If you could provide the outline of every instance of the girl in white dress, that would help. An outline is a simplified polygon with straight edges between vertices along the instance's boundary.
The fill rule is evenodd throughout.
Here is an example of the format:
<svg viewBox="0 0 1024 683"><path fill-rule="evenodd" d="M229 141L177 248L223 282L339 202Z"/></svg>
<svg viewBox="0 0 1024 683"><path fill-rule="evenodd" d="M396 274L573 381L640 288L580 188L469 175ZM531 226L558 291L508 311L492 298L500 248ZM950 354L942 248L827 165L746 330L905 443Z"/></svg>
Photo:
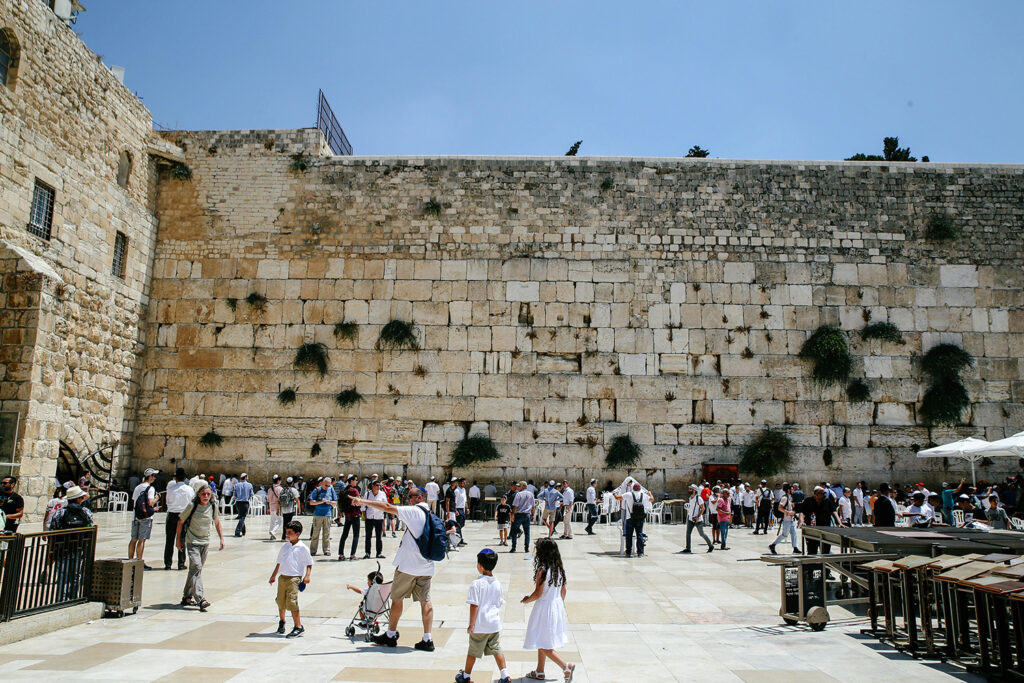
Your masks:
<svg viewBox="0 0 1024 683"><path fill-rule="evenodd" d="M557 544L551 539L543 538L536 541L534 566L535 574L535 589L533 593L523 598L522 603L536 602L529 619L526 632L524 649L538 649L538 663L536 669L527 674L527 678L545 680L544 670L546 659L550 659L564 671L564 681L572 681L575 665L568 663L554 651L567 643L567 622L564 600L566 592L566 578Z"/></svg>

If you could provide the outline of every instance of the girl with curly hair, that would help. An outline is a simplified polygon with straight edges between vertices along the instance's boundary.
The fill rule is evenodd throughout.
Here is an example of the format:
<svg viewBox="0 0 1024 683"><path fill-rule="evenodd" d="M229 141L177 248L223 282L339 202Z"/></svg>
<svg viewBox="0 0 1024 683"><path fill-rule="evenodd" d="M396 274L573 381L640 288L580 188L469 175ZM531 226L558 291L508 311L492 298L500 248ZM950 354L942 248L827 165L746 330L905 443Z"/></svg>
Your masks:
<svg viewBox="0 0 1024 683"><path fill-rule="evenodd" d="M535 575L535 591L522 599L522 603L536 602L528 621L524 649L538 649L538 663L536 668L526 676L536 680L545 680L544 669L546 659L550 659L562 669L565 681L572 681L575 665L568 663L554 651L567 643L567 622L564 600L566 592L566 576L556 541L544 538L536 540L534 565Z"/></svg>

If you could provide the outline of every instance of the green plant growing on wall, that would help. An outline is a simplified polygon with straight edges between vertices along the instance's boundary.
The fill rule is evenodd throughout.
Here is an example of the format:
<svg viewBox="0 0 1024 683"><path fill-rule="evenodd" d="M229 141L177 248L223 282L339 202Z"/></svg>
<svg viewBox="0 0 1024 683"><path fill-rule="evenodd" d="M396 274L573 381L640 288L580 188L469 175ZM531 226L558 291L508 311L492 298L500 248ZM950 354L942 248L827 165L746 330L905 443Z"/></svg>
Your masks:
<svg viewBox="0 0 1024 683"><path fill-rule="evenodd" d="M335 403L343 409L348 408L364 400L363 396L353 387L340 391L335 397Z"/></svg>
<svg viewBox="0 0 1024 683"><path fill-rule="evenodd" d="M953 344L938 344L923 355L921 363L922 370L932 378L932 385L925 391L920 409L921 418L925 425L956 425L960 423L963 412L970 404L970 397L960 377L962 372L974 365L974 359L967 351Z"/></svg>
<svg viewBox="0 0 1024 683"><path fill-rule="evenodd" d="M862 330L861 335L863 339L878 339L894 343L903 343L903 339L902 334L899 329L895 324L888 322L877 322L866 325Z"/></svg>
<svg viewBox="0 0 1024 683"><path fill-rule="evenodd" d="M621 434L614 437L611 441L607 450L605 460L607 467L614 469L627 469L635 466L639 463L642 456L642 448L627 434Z"/></svg>
<svg viewBox="0 0 1024 683"><path fill-rule="evenodd" d="M309 168L309 162L302 153L296 153L291 156L292 160L289 165L289 169L294 172L303 172Z"/></svg>
<svg viewBox="0 0 1024 683"><path fill-rule="evenodd" d="M353 322L339 322L334 325L333 333L336 338L340 340L355 340L357 333L357 324Z"/></svg>
<svg viewBox="0 0 1024 683"><path fill-rule="evenodd" d="M576 156L582 144L583 140L578 140L571 146L564 156Z"/></svg>
<svg viewBox="0 0 1024 683"><path fill-rule="evenodd" d="M611 177L607 177L600 183L600 191L605 192L609 191L614 188L614 183Z"/></svg>
<svg viewBox="0 0 1024 683"><path fill-rule="evenodd" d="M233 298L226 299L226 304L232 312L236 311L237 305L237 299Z"/></svg>
<svg viewBox="0 0 1024 683"><path fill-rule="evenodd" d="M176 162L170 166L169 171L172 178L182 181L189 181L192 177L192 170L186 163Z"/></svg>
<svg viewBox="0 0 1024 683"><path fill-rule="evenodd" d="M826 467L831 467L834 459L832 450L829 448L825 448L823 452L823 462Z"/></svg>
<svg viewBox="0 0 1024 683"><path fill-rule="evenodd" d="M814 364L812 373L815 379L824 384L835 384L845 382L849 377L853 363L844 334L837 327L825 325L818 328L805 342L799 354L801 358L812 360Z"/></svg>
<svg viewBox="0 0 1024 683"><path fill-rule="evenodd" d="M501 455L491 439L487 435L477 434L462 439L452 451L449 463L450 467L457 468L468 467L479 463L488 462L500 459Z"/></svg>
<svg viewBox="0 0 1024 683"><path fill-rule="evenodd" d="M871 396L870 389L867 383L862 379L855 379L847 385L846 394L849 401L854 403L871 401Z"/></svg>
<svg viewBox="0 0 1024 683"><path fill-rule="evenodd" d="M317 371L321 377L326 376L328 369L328 354L326 346L322 343L316 342L304 343L297 349L293 362L293 368L303 371Z"/></svg>
<svg viewBox="0 0 1024 683"><path fill-rule="evenodd" d="M317 442L313 442L315 443L311 446L310 453L310 457L316 457L320 455L322 451L320 444Z"/></svg>
<svg viewBox="0 0 1024 683"><path fill-rule="evenodd" d="M247 304L254 309L260 312L265 312L268 301L266 297L256 292L251 292L245 299Z"/></svg>
<svg viewBox="0 0 1024 683"><path fill-rule="evenodd" d="M925 235L927 239L935 241L950 241L959 238L959 230L949 217L945 215L936 215L930 219L926 228Z"/></svg>
<svg viewBox="0 0 1024 683"><path fill-rule="evenodd" d="M401 320L392 320L381 328L376 345L377 350L418 350L419 346L413 326L409 323Z"/></svg>
<svg viewBox="0 0 1024 683"><path fill-rule="evenodd" d="M432 198L424 203L423 210L424 215L431 216L439 219L442 214L443 208L440 202L436 198Z"/></svg>
<svg viewBox="0 0 1024 683"><path fill-rule="evenodd" d="M222 446L223 441L223 437L214 430L210 430L203 435L199 440L200 445L210 448Z"/></svg>
<svg viewBox="0 0 1024 683"><path fill-rule="evenodd" d="M740 470L746 472L751 472L763 477L773 476L788 468L792 460L791 452L793 445L792 439L782 431L766 428L757 438L743 449L741 453Z"/></svg>
<svg viewBox="0 0 1024 683"><path fill-rule="evenodd" d="M286 388L281 390L277 396L278 402L282 405L290 405L295 403L297 394L293 388Z"/></svg>

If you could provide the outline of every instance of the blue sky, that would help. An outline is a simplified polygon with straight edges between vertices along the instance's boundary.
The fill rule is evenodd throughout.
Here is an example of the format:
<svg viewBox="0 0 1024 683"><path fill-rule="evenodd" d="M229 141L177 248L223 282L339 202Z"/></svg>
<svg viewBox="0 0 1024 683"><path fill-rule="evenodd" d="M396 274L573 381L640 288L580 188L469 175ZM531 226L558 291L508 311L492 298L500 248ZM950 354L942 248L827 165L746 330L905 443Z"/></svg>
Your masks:
<svg viewBox="0 0 1024 683"><path fill-rule="evenodd" d="M695 143L709 149L715 158L839 159L857 152L880 153L883 136L895 135L917 155L928 154L932 161L1024 163L1024 51L1021 47L1024 1L958 2L944 0L687 2L522 1L512 2L395 2L187 0L84 0L88 8L75 27L91 49L127 69L126 84L141 96L161 127L199 129L296 128L314 125L317 89L323 87L357 154L560 155L582 138L581 155L636 156L681 156Z"/></svg>

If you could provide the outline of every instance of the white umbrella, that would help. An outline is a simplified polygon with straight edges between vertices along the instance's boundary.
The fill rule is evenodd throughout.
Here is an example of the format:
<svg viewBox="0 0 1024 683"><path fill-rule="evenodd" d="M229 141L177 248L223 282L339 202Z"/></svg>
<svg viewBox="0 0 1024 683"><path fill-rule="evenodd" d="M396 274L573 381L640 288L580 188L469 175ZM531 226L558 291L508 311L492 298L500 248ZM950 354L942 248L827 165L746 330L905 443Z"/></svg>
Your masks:
<svg viewBox="0 0 1024 683"><path fill-rule="evenodd" d="M976 463L984 457L990 457L981 454L981 449L992 444L984 440L970 437L958 441L923 450L917 453L917 457L958 457L970 462L972 473L972 482L976 487L975 468Z"/></svg>
<svg viewBox="0 0 1024 683"><path fill-rule="evenodd" d="M1024 431L1012 436L988 443L977 452L983 457L1024 457Z"/></svg>

